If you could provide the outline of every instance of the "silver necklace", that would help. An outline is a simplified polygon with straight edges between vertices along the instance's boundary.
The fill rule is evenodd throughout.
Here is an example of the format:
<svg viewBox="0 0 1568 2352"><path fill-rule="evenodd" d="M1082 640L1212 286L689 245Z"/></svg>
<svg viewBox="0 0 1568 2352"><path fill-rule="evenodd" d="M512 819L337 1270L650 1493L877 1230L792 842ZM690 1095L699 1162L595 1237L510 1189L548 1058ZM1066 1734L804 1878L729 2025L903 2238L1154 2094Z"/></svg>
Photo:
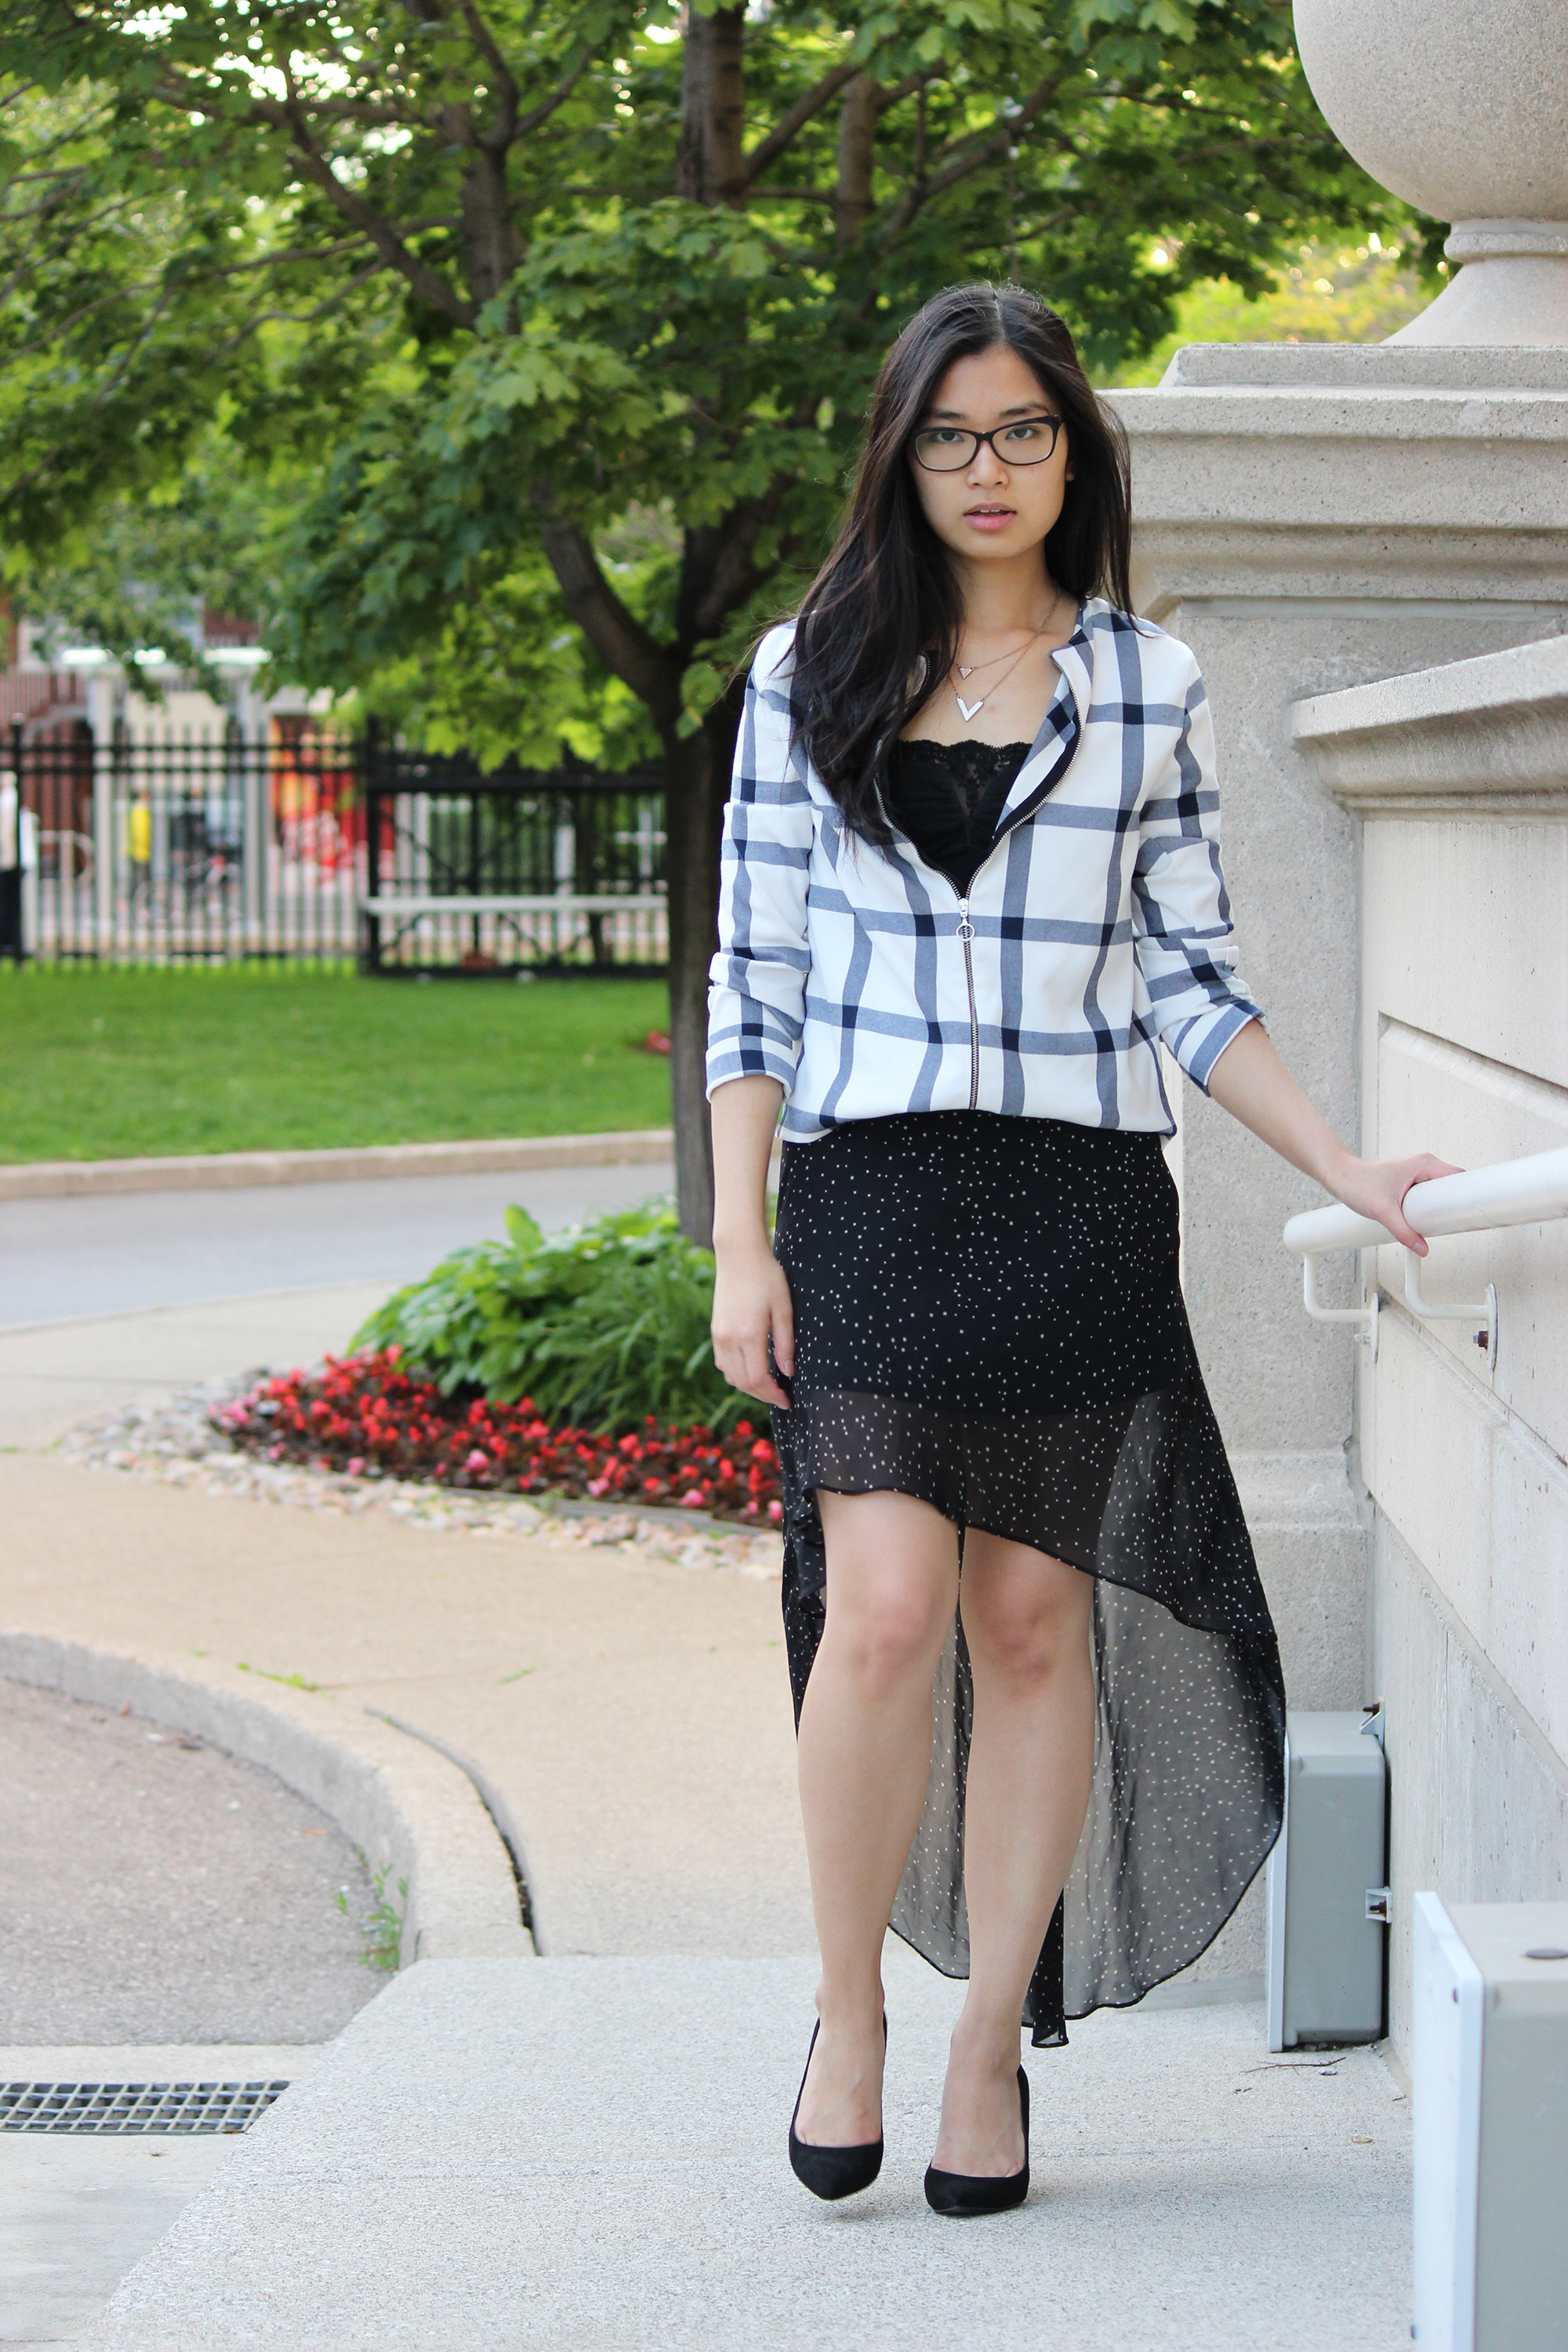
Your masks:
<svg viewBox="0 0 1568 2352"><path fill-rule="evenodd" d="M1061 593L1058 589L1046 622L1034 631L1022 647L1008 661L1008 666L983 696L972 702L965 700L957 684L952 685L955 699L964 723L971 723L984 707L986 699L1005 683L1027 653L1050 626L1061 599ZM958 677L962 680L1008 657L999 655L985 662L959 667Z"/></svg>

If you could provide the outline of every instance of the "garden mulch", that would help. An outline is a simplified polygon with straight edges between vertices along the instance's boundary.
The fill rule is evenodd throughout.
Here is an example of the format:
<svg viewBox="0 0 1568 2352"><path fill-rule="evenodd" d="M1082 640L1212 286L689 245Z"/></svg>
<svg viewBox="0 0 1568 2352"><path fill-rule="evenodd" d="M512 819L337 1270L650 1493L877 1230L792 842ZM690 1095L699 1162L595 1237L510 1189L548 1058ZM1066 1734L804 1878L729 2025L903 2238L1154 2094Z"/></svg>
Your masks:
<svg viewBox="0 0 1568 2352"><path fill-rule="evenodd" d="M515 1537L674 1561L685 1567L726 1569L750 1578L776 1580L781 1570L780 1539L774 1531L724 1525L701 1509L658 1510L593 1499L579 1502L545 1493L531 1496L472 1483L438 1486L427 1477L365 1476L333 1468L319 1452L305 1462L237 1449L216 1425L222 1415L274 1377L263 1370L195 1384L169 1397L122 1405L82 1423L64 1439L59 1452L69 1463L197 1491L350 1517L380 1514L414 1527L492 1537Z"/></svg>

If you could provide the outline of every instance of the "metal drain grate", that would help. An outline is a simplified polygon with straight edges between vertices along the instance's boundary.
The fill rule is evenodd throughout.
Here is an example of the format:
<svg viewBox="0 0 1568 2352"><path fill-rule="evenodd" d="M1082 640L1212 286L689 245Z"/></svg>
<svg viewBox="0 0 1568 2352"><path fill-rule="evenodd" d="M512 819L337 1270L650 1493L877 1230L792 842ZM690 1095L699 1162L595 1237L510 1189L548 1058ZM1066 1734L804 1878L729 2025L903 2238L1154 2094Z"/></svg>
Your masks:
<svg viewBox="0 0 1568 2352"><path fill-rule="evenodd" d="M0 2084L0 2131L129 2134L152 2132L179 2134L236 2134L242 2131L289 2086L287 2081L243 2083Z"/></svg>

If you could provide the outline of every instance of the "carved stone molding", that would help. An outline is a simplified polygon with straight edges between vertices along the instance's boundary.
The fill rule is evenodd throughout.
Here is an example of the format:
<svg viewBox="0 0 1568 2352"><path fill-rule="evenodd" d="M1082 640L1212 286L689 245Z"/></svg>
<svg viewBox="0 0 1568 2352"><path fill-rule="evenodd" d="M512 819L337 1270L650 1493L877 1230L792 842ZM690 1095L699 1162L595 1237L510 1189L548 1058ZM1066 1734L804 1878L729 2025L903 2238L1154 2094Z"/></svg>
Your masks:
<svg viewBox="0 0 1568 2352"><path fill-rule="evenodd" d="M1368 816L1514 816L1559 818L1568 814L1568 635L1558 636L1298 701L1291 707L1291 735L1298 747L1311 755L1327 789L1342 805Z"/></svg>

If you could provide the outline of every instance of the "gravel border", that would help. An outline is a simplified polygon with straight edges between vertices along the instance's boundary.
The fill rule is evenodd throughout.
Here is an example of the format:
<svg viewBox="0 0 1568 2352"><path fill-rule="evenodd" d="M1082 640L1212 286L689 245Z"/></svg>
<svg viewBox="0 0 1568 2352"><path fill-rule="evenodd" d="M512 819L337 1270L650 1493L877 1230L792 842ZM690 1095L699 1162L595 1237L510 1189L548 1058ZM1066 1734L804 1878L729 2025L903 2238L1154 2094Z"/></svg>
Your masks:
<svg viewBox="0 0 1568 2352"><path fill-rule="evenodd" d="M489 1537L519 1537L568 1548L608 1549L633 1561L670 1563L699 1570L721 1569L760 1580L778 1580L783 1573L780 1534L731 1528L701 1513L619 1511L607 1505L439 1488L429 1483L387 1478L368 1479L284 1463L273 1464L233 1447L209 1422L212 1411L253 1391L270 1373L258 1368L177 1392L165 1400L131 1403L96 1417L68 1433L58 1449L64 1458L86 1466L205 1492L354 1517L379 1513L411 1526Z"/></svg>

